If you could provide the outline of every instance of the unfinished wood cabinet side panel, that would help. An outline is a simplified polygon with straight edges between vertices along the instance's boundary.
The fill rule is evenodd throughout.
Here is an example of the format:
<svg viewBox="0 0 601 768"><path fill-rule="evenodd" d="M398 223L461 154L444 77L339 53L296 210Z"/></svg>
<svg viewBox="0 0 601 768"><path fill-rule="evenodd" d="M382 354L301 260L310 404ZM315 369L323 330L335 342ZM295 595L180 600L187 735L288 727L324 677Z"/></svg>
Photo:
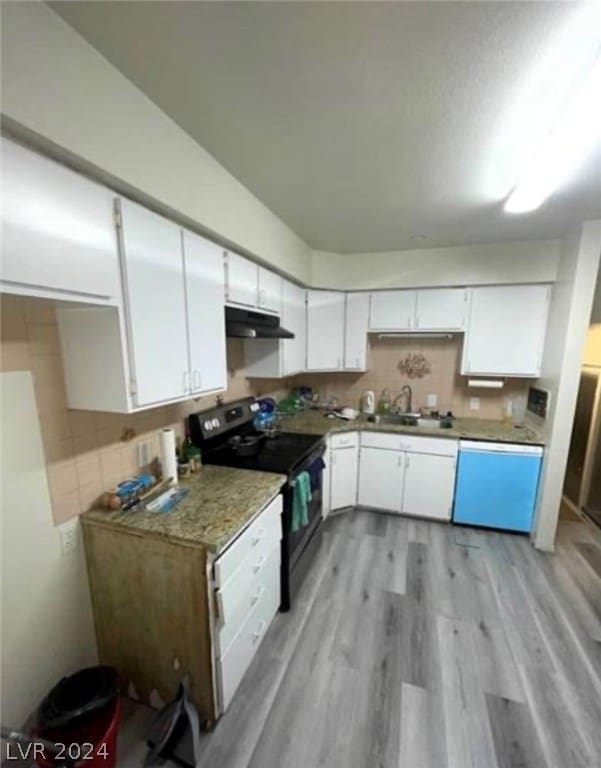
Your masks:
<svg viewBox="0 0 601 768"><path fill-rule="evenodd" d="M179 545L148 537L111 530L100 525L84 524L84 536L100 660L117 668L126 689L131 682L142 701L149 703L154 690L165 703L173 698L183 677L189 675L191 696L207 726L215 721L206 566L206 552L202 548Z"/></svg>

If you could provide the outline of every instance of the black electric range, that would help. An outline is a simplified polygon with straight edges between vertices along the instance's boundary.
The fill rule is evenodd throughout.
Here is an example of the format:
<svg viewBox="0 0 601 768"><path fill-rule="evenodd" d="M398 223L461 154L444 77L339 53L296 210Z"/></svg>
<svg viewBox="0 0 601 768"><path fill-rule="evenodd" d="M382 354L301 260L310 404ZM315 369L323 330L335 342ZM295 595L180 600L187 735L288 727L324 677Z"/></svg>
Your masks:
<svg viewBox="0 0 601 768"><path fill-rule="evenodd" d="M319 545L322 519L323 478L325 439L320 436L277 431L271 435L253 429L253 419L259 407L251 397L193 414L188 418L188 431L193 442L201 449L203 463L251 470L277 473L285 476L281 491L283 498L281 553L281 611L289 610L293 597L298 591ZM292 510L295 479L302 471L308 471L311 478L312 497L308 510L308 524L296 531L292 531ZM232 445L232 438L249 439L256 442L252 455L245 455Z"/></svg>

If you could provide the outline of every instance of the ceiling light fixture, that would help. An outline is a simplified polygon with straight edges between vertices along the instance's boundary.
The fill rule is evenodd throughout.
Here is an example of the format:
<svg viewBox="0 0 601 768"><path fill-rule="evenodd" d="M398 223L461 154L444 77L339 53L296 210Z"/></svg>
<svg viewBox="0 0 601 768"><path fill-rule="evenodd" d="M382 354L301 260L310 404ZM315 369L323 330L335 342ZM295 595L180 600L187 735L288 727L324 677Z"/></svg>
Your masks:
<svg viewBox="0 0 601 768"><path fill-rule="evenodd" d="M555 126L544 138L539 148L532 157L505 203L504 210L509 213L523 213L537 209L549 195L578 169L599 138L601 127L601 54L601 49L597 55L593 66L569 98Z"/></svg>

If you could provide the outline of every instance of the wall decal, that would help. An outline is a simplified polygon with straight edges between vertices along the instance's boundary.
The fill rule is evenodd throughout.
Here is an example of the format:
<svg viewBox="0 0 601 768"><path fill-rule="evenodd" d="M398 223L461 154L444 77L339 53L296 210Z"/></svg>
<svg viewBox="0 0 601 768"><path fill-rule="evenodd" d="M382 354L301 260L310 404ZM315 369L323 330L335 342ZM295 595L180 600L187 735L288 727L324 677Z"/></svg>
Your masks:
<svg viewBox="0 0 601 768"><path fill-rule="evenodd" d="M422 353L409 353L403 360L399 361L397 368L403 374L411 379L422 378L431 373L431 364Z"/></svg>

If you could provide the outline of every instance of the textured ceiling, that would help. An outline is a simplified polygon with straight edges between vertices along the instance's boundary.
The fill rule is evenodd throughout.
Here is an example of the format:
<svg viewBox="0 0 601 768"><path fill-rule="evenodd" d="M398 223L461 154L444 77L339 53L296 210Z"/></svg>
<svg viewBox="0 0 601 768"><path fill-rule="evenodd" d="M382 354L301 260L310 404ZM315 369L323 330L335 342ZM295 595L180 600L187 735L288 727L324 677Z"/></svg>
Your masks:
<svg viewBox="0 0 601 768"><path fill-rule="evenodd" d="M73 27L314 248L344 252L372 251L558 236L576 221L601 215L601 156L600 152L537 212L515 217L502 213L502 202L519 170L529 129L536 127L532 106L547 106L559 89L561 78L547 88L539 75L549 51L556 49L579 7L577 3L515 2L262 3L246 2L70 2L49 3Z"/></svg>

